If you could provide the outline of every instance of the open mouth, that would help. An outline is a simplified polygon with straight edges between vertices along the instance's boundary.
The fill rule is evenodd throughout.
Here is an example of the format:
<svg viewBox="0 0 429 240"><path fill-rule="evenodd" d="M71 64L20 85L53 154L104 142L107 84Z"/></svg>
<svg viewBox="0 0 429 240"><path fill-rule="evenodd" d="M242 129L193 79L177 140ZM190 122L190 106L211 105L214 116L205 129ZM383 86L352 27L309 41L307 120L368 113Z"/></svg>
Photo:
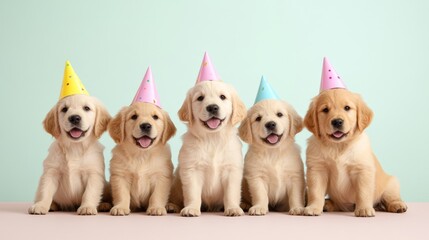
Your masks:
<svg viewBox="0 0 429 240"><path fill-rule="evenodd" d="M78 128L74 128L72 129L68 132L67 132L69 137L73 139L73 140L77 140L80 139L80 138L85 136L86 131L84 131Z"/></svg>
<svg viewBox="0 0 429 240"><path fill-rule="evenodd" d="M335 132L329 135L332 139L336 140L340 140L344 138L349 134L347 133L345 133L341 131L335 131Z"/></svg>
<svg viewBox="0 0 429 240"><path fill-rule="evenodd" d="M215 129L219 128L224 120L224 119L222 120L218 118L214 117L206 121L203 121L201 120L206 127L211 130L215 130Z"/></svg>
<svg viewBox="0 0 429 240"><path fill-rule="evenodd" d="M273 145L277 144L281 139L283 135L278 135L273 133L269 135L266 138L262 138L262 140L268 144Z"/></svg>
<svg viewBox="0 0 429 240"><path fill-rule="evenodd" d="M155 139L156 138L151 138L147 136L143 136L139 138L135 138L136 142L136 145L144 149L145 149L151 146L153 143Z"/></svg>

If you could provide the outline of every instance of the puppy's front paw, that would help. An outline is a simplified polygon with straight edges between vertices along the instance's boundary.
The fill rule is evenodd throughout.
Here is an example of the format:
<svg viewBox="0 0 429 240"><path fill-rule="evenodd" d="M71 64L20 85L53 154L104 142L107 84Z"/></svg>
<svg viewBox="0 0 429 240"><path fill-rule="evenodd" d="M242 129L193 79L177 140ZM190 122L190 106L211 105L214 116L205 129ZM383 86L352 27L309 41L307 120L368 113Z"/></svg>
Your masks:
<svg viewBox="0 0 429 240"><path fill-rule="evenodd" d="M149 215L154 216L159 216L166 215L167 213L166 208L164 207L151 207L149 208L148 208L146 212L148 216Z"/></svg>
<svg viewBox="0 0 429 240"><path fill-rule="evenodd" d="M321 215L323 209L315 208L316 207L307 206L309 207L304 208L304 215L309 216L317 216Z"/></svg>
<svg viewBox="0 0 429 240"><path fill-rule="evenodd" d="M176 204L172 203L167 203L166 208L167 212L170 213L179 213L180 211L179 205L178 207Z"/></svg>
<svg viewBox="0 0 429 240"><path fill-rule="evenodd" d="M407 206L404 202L400 201L396 201L389 204L387 210L388 212L397 213L403 213L407 211Z"/></svg>
<svg viewBox="0 0 429 240"><path fill-rule="evenodd" d="M290 214L288 215L303 215L304 211L304 208L302 207L297 207L295 208L291 208L288 213Z"/></svg>
<svg viewBox="0 0 429 240"><path fill-rule="evenodd" d="M128 208L123 208L119 206L113 206L115 207L111 208L110 213L111 215L116 216L122 216L129 215L130 211L130 209Z"/></svg>
<svg viewBox="0 0 429 240"><path fill-rule="evenodd" d="M201 215L201 211L198 209L190 207L186 207L181 210L180 215L186 217L197 217Z"/></svg>
<svg viewBox="0 0 429 240"><path fill-rule="evenodd" d="M268 208L259 206L258 205L254 205L256 206L252 206L249 210L248 213L250 214L248 215L255 216L262 216L267 214L268 212Z"/></svg>
<svg viewBox="0 0 429 240"><path fill-rule="evenodd" d="M226 216L240 216L244 215L244 214L243 210L239 207L235 208L233 208L225 209L224 214Z"/></svg>
<svg viewBox="0 0 429 240"><path fill-rule="evenodd" d="M49 206L46 206L42 204L38 203L36 203L28 209L28 213L30 214L39 215L43 215L47 214L49 210Z"/></svg>
<svg viewBox="0 0 429 240"><path fill-rule="evenodd" d="M356 217L373 217L375 216L375 212L374 208L370 207L372 208L359 208L355 209L354 213Z"/></svg>
<svg viewBox="0 0 429 240"><path fill-rule="evenodd" d="M97 212L97 208L96 207L92 207L82 206L78 208L77 213L79 215L95 215L99 212Z"/></svg>

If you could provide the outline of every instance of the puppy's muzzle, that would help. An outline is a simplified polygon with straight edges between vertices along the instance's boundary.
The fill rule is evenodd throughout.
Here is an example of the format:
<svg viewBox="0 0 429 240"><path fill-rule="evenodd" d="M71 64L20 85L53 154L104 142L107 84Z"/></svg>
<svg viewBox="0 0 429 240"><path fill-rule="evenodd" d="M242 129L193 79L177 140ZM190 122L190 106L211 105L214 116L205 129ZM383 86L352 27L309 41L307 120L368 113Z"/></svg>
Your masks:
<svg viewBox="0 0 429 240"><path fill-rule="evenodd" d="M144 133L150 133L151 129L152 129L152 125L148 123L142 123L140 126L141 131Z"/></svg>
<svg viewBox="0 0 429 240"><path fill-rule="evenodd" d="M342 129L344 121L344 120L340 118L335 118L337 119L333 119L331 122L331 125L336 129Z"/></svg>
<svg viewBox="0 0 429 240"><path fill-rule="evenodd" d="M265 128L269 131L273 131L276 130L276 123L274 121L270 121L265 124Z"/></svg>
<svg viewBox="0 0 429 240"><path fill-rule="evenodd" d="M214 116L217 116L219 111L219 106L215 104L210 104L212 105L208 105L206 108L207 112Z"/></svg>
<svg viewBox="0 0 429 240"><path fill-rule="evenodd" d="M72 124L76 126L80 124L81 120L81 116L77 115L71 115L70 117L69 115L68 121Z"/></svg>

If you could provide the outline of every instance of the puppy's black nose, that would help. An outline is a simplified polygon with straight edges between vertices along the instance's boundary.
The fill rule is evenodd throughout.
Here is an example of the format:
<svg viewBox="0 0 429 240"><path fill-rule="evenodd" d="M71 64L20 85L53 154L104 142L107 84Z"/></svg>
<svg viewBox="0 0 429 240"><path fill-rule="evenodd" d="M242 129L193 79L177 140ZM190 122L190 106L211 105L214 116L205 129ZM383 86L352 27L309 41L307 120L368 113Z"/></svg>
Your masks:
<svg viewBox="0 0 429 240"><path fill-rule="evenodd" d="M71 117L70 115L68 119L69 121L69 122L75 125L79 124L81 120L81 117L78 115L71 115Z"/></svg>
<svg viewBox="0 0 429 240"><path fill-rule="evenodd" d="M341 128L343 124L344 120L342 119L341 119L337 118L339 119L334 119L331 121L331 125L336 128Z"/></svg>
<svg viewBox="0 0 429 240"><path fill-rule="evenodd" d="M276 127L276 123L273 121L269 121L271 122L267 122L265 125L266 129L270 130L274 130Z"/></svg>
<svg viewBox="0 0 429 240"><path fill-rule="evenodd" d="M140 125L140 128L142 132L148 132L150 131L152 127L151 124L147 123L144 123Z"/></svg>
<svg viewBox="0 0 429 240"><path fill-rule="evenodd" d="M212 105L208 105L206 108L207 111L212 114L215 115L218 113L219 107L219 106L215 104L210 104Z"/></svg>

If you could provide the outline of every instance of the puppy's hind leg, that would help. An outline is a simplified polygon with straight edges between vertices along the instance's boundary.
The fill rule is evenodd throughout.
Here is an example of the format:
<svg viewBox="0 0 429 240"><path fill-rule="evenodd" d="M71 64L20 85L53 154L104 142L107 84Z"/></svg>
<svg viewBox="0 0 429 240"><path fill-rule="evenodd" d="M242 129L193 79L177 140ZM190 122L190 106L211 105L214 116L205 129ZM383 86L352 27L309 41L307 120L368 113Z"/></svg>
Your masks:
<svg viewBox="0 0 429 240"><path fill-rule="evenodd" d="M407 211L407 206L402 200L400 196L400 186L398 181L395 177L391 176L387 184L386 189L381 198L381 202L385 207L388 212L397 213L403 213Z"/></svg>

